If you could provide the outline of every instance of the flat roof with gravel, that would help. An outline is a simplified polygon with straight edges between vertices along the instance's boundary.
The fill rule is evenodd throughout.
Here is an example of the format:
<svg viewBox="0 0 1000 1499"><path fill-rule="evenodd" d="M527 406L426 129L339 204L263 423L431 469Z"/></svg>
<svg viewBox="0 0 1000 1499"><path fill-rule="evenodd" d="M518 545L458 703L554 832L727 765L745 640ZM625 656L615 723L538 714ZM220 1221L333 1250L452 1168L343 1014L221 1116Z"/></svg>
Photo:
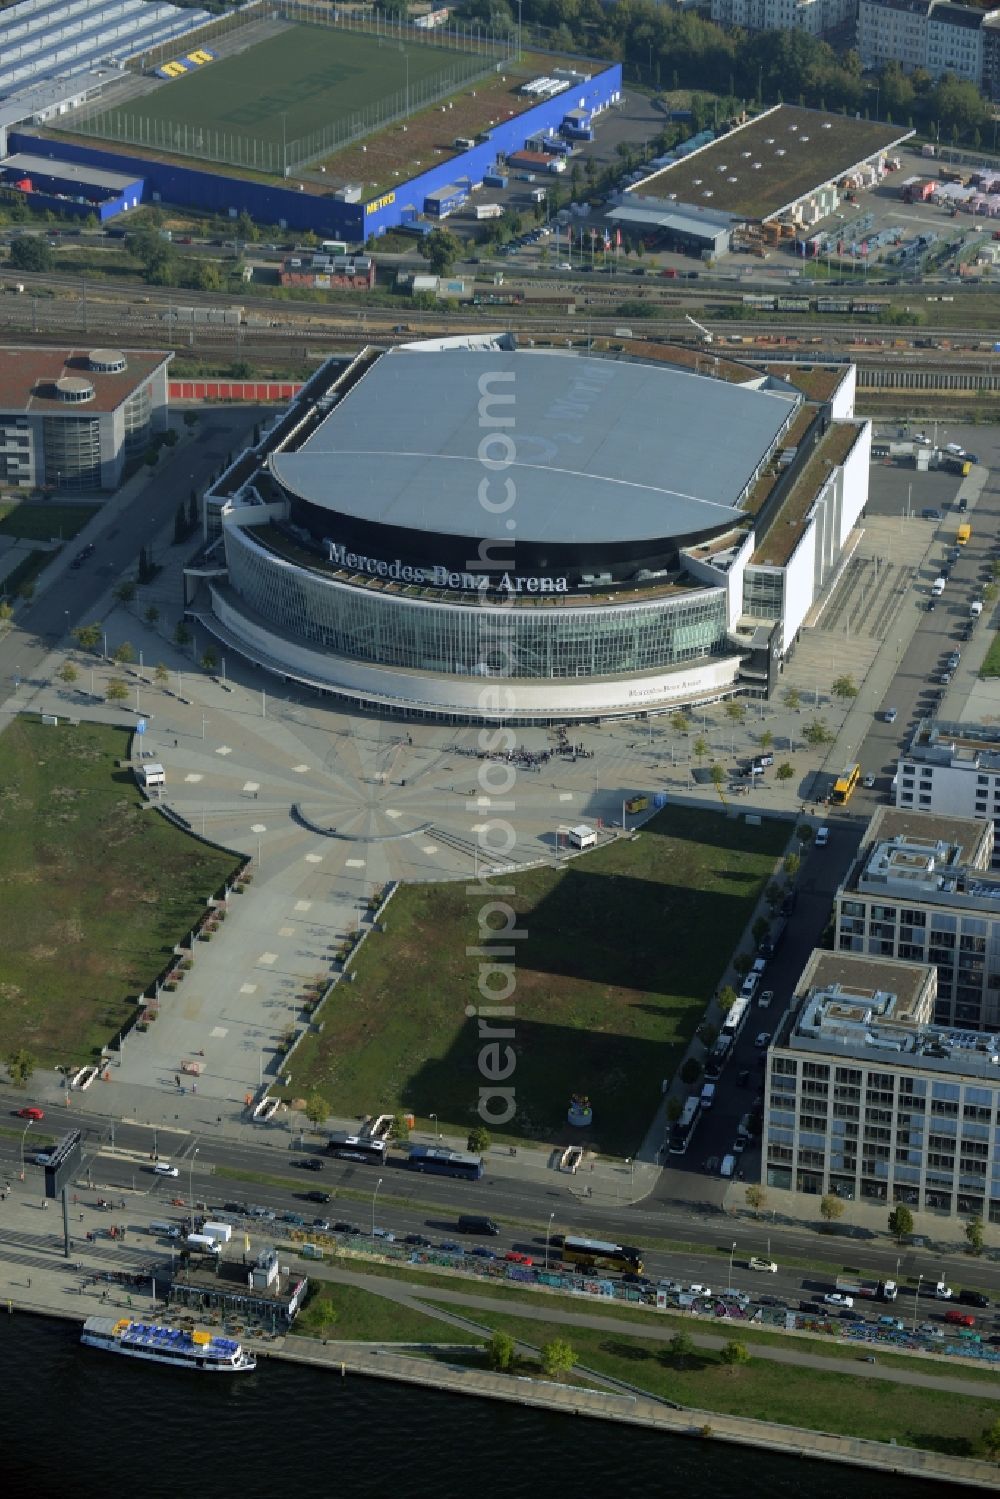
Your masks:
<svg viewBox="0 0 1000 1499"><path fill-rule="evenodd" d="M829 182L840 179L869 158L897 147L915 133L908 129L790 105L779 105L680 161L640 181L627 191L645 199L658 198L753 220L766 220Z"/></svg>

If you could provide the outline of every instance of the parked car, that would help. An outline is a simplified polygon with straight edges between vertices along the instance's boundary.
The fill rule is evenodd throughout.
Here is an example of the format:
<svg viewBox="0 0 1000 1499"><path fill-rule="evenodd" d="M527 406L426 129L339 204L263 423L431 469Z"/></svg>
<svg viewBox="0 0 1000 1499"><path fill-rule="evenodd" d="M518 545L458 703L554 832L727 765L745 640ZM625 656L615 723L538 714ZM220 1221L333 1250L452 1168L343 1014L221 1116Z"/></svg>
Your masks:
<svg viewBox="0 0 1000 1499"><path fill-rule="evenodd" d="M778 1267L776 1263L769 1259L756 1256L749 1257L748 1265L750 1270L771 1273L777 1273Z"/></svg>
<svg viewBox="0 0 1000 1499"><path fill-rule="evenodd" d="M459 1254L463 1253L462 1246L452 1241L443 1241L438 1246L439 1250L446 1253Z"/></svg>
<svg viewBox="0 0 1000 1499"><path fill-rule="evenodd" d="M831 1306L853 1309L854 1303L852 1296L841 1293L836 1292L827 1294L823 1298L824 1304Z"/></svg>
<svg viewBox="0 0 1000 1499"><path fill-rule="evenodd" d="M766 1031L759 1032L755 1039L755 1047L760 1050L764 1049L769 1045L771 1038L771 1033Z"/></svg>
<svg viewBox="0 0 1000 1499"><path fill-rule="evenodd" d="M509 1262L516 1263L529 1266L533 1265L533 1259L530 1255L514 1250L510 1250L504 1255L504 1259Z"/></svg>
<svg viewBox="0 0 1000 1499"><path fill-rule="evenodd" d="M830 833L829 827L825 826L821 826L817 831L815 837L814 842L815 848L823 848L828 845Z"/></svg>
<svg viewBox="0 0 1000 1499"><path fill-rule="evenodd" d="M894 723L897 720L898 712L895 707L884 710L882 717L885 723L890 724Z"/></svg>
<svg viewBox="0 0 1000 1499"><path fill-rule="evenodd" d="M863 781L863 786L867 789L874 789L877 780L873 774L869 773L864 776Z"/></svg>
<svg viewBox="0 0 1000 1499"><path fill-rule="evenodd" d="M405 1236L403 1242L407 1245L417 1247L431 1247L431 1240L423 1235L412 1233Z"/></svg>

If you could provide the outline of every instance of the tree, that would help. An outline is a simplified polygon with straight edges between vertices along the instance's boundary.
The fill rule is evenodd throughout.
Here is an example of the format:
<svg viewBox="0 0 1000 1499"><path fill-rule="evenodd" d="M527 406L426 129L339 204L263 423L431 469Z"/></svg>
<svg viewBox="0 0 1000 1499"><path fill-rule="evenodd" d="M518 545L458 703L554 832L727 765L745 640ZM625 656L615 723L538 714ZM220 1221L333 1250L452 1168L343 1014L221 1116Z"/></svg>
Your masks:
<svg viewBox="0 0 1000 1499"><path fill-rule="evenodd" d="M858 694L858 688L850 674L844 674L835 679L832 685L832 692L838 699L847 700L856 698Z"/></svg>
<svg viewBox="0 0 1000 1499"><path fill-rule="evenodd" d="M734 723L742 723L745 717L745 707L743 703L731 699L725 703L725 712L728 718Z"/></svg>
<svg viewBox="0 0 1000 1499"><path fill-rule="evenodd" d="M43 237L22 235L12 241L10 249L9 265L12 269L30 272L45 272L52 268L54 258L51 247Z"/></svg>
<svg viewBox="0 0 1000 1499"><path fill-rule="evenodd" d="M394 1140L405 1141L409 1139L410 1129L405 1116L399 1112L393 1115L390 1127L390 1138Z"/></svg>
<svg viewBox="0 0 1000 1499"><path fill-rule="evenodd" d="M725 1344L720 1353L720 1358L723 1363L733 1369L746 1364L750 1361L750 1355L746 1346L734 1339Z"/></svg>
<svg viewBox="0 0 1000 1499"><path fill-rule="evenodd" d="M306 1099L304 1111L307 1118L314 1126L320 1126L328 1116L328 1107L325 1099L319 1093L314 1091Z"/></svg>
<svg viewBox="0 0 1000 1499"><path fill-rule="evenodd" d="M77 669L73 663L68 660L64 662L57 675L66 685L71 685L77 680L78 674Z"/></svg>
<svg viewBox="0 0 1000 1499"><path fill-rule="evenodd" d="M717 788L721 787L725 780L725 772L722 766L717 762L713 762L709 770L709 775L713 785Z"/></svg>
<svg viewBox="0 0 1000 1499"><path fill-rule="evenodd" d="M801 698L798 688L790 687L785 690L784 697L785 704L793 711L797 711L800 708Z"/></svg>
<svg viewBox="0 0 1000 1499"><path fill-rule="evenodd" d="M703 735L699 735L693 745L693 750L696 757L700 763L703 758L709 751L709 746L707 740Z"/></svg>
<svg viewBox="0 0 1000 1499"><path fill-rule="evenodd" d="M25 1086L35 1070L35 1060L33 1056L27 1049L22 1047L8 1054L6 1063L11 1082L16 1086L21 1087Z"/></svg>
<svg viewBox="0 0 1000 1499"><path fill-rule="evenodd" d="M748 1206L753 1212L756 1217L766 1204L767 1196L765 1188L759 1184L749 1184L745 1190L745 1199Z"/></svg>
<svg viewBox="0 0 1000 1499"><path fill-rule="evenodd" d="M768 750L773 745L774 737L770 730L763 730L758 737L759 746L764 750Z"/></svg>
<svg viewBox="0 0 1000 1499"><path fill-rule="evenodd" d="M102 626L96 622L87 625L77 626L71 632L81 649L96 651L102 639Z"/></svg>
<svg viewBox="0 0 1000 1499"><path fill-rule="evenodd" d="M814 836L813 830L810 824L806 823L802 823L796 829L796 837L804 849L812 840Z"/></svg>
<svg viewBox="0 0 1000 1499"><path fill-rule="evenodd" d="M679 1074L682 1082L689 1086L695 1082L699 1077L702 1069L701 1064L695 1056L689 1056L682 1064Z"/></svg>
<svg viewBox="0 0 1000 1499"><path fill-rule="evenodd" d="M470 1153L482 1155L491 1148L492 1140L489 1130L485 1126L480 1124L470 1130L467 1141L467 1148Z"/></svg>
<svg viewBox="0 0 1000 1499"><path fill-rule="evenodd" d="M668 1123L674 1123L679 1119L684 1107L677 1096L671 1095L667 1101L665 1112L666 1119Z"/></svg>
<svg viewBox="0 0 1000 1499"><path fill-rule="evenodd" d="M765 889L764 897L772 916L781 904L784 898L784 892L781 886L775 881L771 881Z"/></svg>
<svg viewBox="0 0 1000 1499"><path fill-rule="evenodd" d="M160 616L160 612L157 606L153 605L149 605L146 610L144 617L147 623L151 626L155 626Z"/></svg>
<svg viewBox="0 0 1000 1499"><path fill-rule="evenodd" d="M732 966L742 980L746 975L752 966L754 959L753 954L748 952L740 952L733 959Z"/></svg>
<svg viewBox="0 0 1000 1499"><path fill-rule="evenodd" d="M113 654L113 659L117 664L122 665L133 662L136 658L136 653L130 642L126 641L120 644Z"/></svg>
<svg viewBox="0 0 1000 1499"><path fill-rule="evenodd" d="M689 720L683 713L676 713L672 715L670 722L672 726L678 734L684 735L687 734L689 727Z"/></svg>
<svg viewBox="0 0 1000 1499"><path fill-rule="evenodd" d="M541 1354L542 1370L547 1378L554 1379L565 1377L573 1367L576 1361L574 1349L566 1339L556 1338L542 1345Z"/></svg>
<svg viewBox="0 0 1000 1499"><path fill-rule="evenodd" d="M754 922L752 926L751 931L755 945L759 948L761 944L770 932L770 923L767 918L760 916Z"/></svg>
<svg viewBox="0 0 1000 1499"><path fill-rule="evenodd" d="M827 727L822 719L816 718L806 725L803 731L803 736L809 744L816 748L832 742L834 735Z"/></svg>
<svg viewBox="0 0 1000 1499"><path fill-rule="evenodd" d="M794 880L798 875L801 865L800 855L794 852L790 852L785 858L783 862L783 871L790 880Z"/></svg>
<svg viewBox="0 0 1000 1499"><path fill-rule="evenodd" d="M119 678L113 678L107 684L105 696L108 702L119 702L127 700L129 696L129 688L127 683Z"/></svg>
<svg viewBox="0 0 1000 1499"><path fill-rule="evenodd" d="M972 1253L978 1256L983 1251L985 1240L984 1226L981 1217L973 1216L967 1222L965 1228L965 1235Z"/></svg>
<svg viewBox="0 0 1000 1499"><path fill-rule="evenodd" d="M718 1002L721 1010L724 1016L727 1016L733 1005L736 1003L738 996L735 989L730 985L726 985L719 991Z"/></svg>
<svg viewBox="0 0 1000 1499"><path fill-rule="evenodd" d="M463 252L459 241L450 231L443 229L435 229L426 238L422 247L422 252L430 264L433 273L439 276L446 275Z"/></svg>
<svg viewBox="0 0 1000 1499"><path fill-rule="evenodd" d="M113 591L113 597L121 604L126 606L135 600L136 592L136 586L135 582L129 579L124 579L117 584Z"/></svg>
<svg viewBox="0 0 1000 1499"><path fill-rule="evenodd" d="M680 1368L686 1367L688 1362L694 1355L696 1350L693 1338L686 1330L678 1330L670 1340L668 1347L671 1358Z"/></svg>
<svg viewBox="0 0 1000 1499"><path fill-rule="evenodd" d="M169 679L169 672L167 667L162 663L158 663L154 669L154 679L158 685L165 686Z"/></svg>
<svg viewBox="0 0 1000 1499"><path fill-rule="evenodd" d="M210 674L214 673L218 665L218 659L214 651L209 648L204 651L201 658L201 663L202 668L205 672Z"/></svg>
<svg viewBox="0 0 1000 1499"><path fill-rule="evenodd" d="M835 1194L827 1194L822 1197L820 1204L820 1213L825 1223L833 1223L841 1217L844 1211L844 1204L841 1198Z"/></svg>
<svg viewBox="0 0 1000 1499"><path fill-rule="evenodd" d="M912 1234L914 1222L912 1212L905 1204L897 1204L888 1214L888 1225L890 1233L899 1241Z"/></svg>
<svg viewBox="0 0 1000 1499"><path fill-rule="evenodd" d="M784 762L777 767L775 774L778 781L785 782L793 778L795 773L792 765L788 762Z"/></svg>
<svg viewBox="0 0 1000 1499"><path fill-rule="evenodd" d="M176 644L182 648L190 644L191 640L191 632L182 620L176 627L174 633L174 640Z"/></svg>
<svg viewBox="0 0 1000 1499"><path fill-rule="evenodd" d="M515 1339L508 1333L498 1330L493 1333L487 1348L487 1357L491 1368L500 1372L509 1372L514 1365L516 1349Z"/></svg>

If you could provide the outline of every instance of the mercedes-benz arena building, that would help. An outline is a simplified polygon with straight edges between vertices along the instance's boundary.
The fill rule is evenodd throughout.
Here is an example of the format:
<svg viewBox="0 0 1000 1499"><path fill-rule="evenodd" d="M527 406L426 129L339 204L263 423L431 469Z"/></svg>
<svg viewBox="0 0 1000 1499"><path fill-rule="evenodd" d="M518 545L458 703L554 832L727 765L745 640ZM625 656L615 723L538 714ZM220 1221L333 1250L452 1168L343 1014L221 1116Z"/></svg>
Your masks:
<svg viewBox="0 0 1000 1499"><path fill-rule="evenodd" d="M222 642L270 670L376 708L464 720L550 721L654 712L731 692L743 652L732 633L742 608L744 568L753 551L753 530L742 505L797 415L803 396L784 383L757 389L643 361L514 348L510 339L482 337L367 351L348 368L314 382L253 454L243 455L221 495L207 496L207 528L219 537L198 565L188 569L189 608ZM210 610L198 605L193 586L210 592Z"/></svg>

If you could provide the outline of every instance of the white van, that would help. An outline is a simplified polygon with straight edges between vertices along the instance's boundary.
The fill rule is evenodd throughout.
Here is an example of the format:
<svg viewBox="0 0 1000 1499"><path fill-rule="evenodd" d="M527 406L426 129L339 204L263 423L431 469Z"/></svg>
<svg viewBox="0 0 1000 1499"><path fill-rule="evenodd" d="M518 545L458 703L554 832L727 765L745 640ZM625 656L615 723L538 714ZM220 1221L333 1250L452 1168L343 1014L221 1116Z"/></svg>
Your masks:
<svg viewBox="0 0 1000 1499"><path fill-rule="evenodd" d="M732 1178L734 1174L736 1162L736 1157L732 1154L728 1154L724 1156L721 1164L719 1173L721 1178Z"/></svg>
<svg viewBox="0 0 1000 1499"><path fill-rule="evenodd" d="M940 597L944 592L946 584L946 580L944 576L938 576L933 583L931 592L933 597Z"/></svg>

